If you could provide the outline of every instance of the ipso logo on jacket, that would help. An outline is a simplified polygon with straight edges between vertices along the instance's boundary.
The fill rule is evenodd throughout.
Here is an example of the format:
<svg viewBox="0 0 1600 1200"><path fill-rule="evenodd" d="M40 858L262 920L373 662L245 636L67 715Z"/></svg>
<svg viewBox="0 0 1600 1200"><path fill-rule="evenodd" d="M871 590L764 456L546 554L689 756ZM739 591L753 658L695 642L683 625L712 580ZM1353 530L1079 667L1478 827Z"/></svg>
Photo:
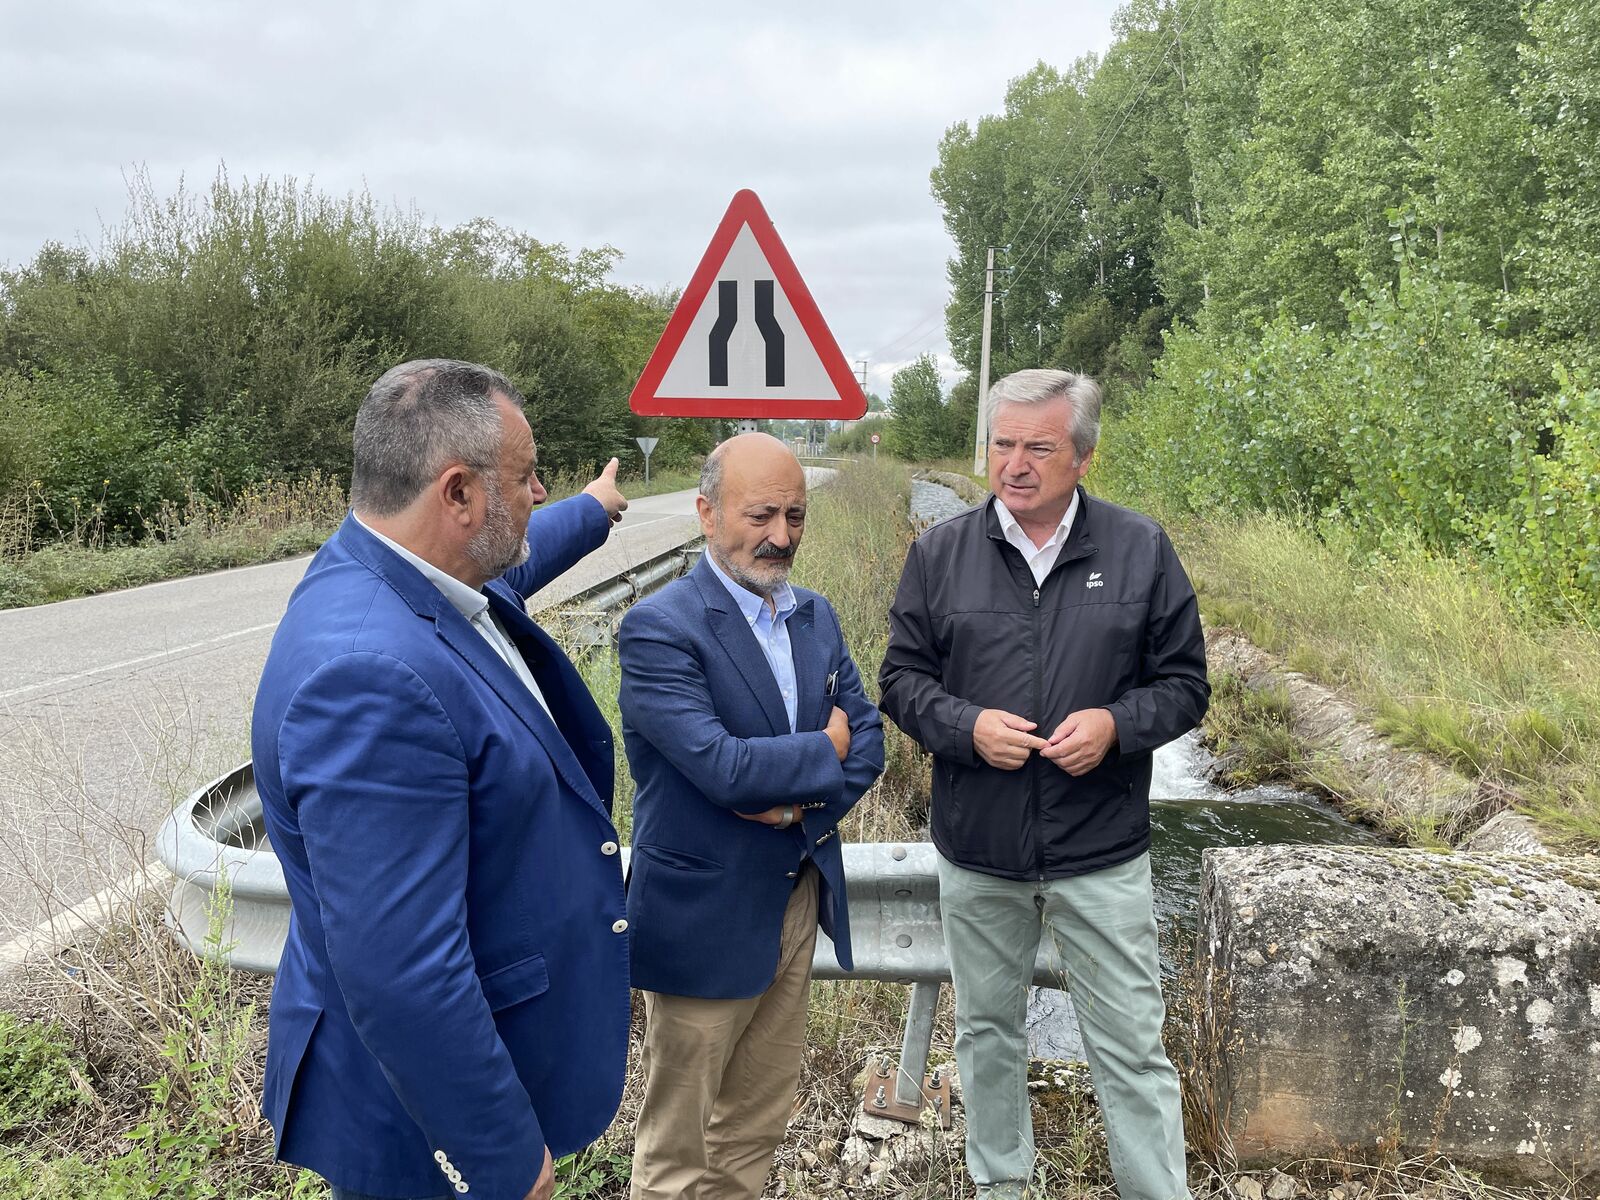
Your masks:
<svg viewBox="0 0 1600 1200"><path fill-rule="evenodd" d="M1091 572L1085 586L1088 588L1098 588L1104 586L1104 582L1101 578L1101 572Z"/></svg>

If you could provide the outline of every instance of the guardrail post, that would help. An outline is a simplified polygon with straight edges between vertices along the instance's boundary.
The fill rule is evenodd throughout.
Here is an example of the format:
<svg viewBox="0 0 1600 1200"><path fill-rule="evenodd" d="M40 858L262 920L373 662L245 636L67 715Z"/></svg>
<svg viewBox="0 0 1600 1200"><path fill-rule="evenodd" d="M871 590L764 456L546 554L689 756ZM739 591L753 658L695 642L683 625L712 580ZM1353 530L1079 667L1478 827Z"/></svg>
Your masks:
<svg viewBox="0 0 1600 1200"><path fill-rule="evenodd" d="M894 1095L897 1103L913 1108L920 1108L923 1102L922 1086L930 1053L934 1018L941 985L937 983L920 982L913 984L908 1008L899 1069L897 1073Z"/></svg>
<svg viewBox="0 0 1600 1200"><path fill-rule="evenodd" d="M945 1129L951 1128L950 1089L939 1073L926 1075L936 1009L941 985L938 981L916 981L912 986L898 1068L893 1068L887 1056L868 1064L866 1088L862 1100L862 1113L914 1125L921 1123L924 1111L931 1109L938 1124Z"/></svg>

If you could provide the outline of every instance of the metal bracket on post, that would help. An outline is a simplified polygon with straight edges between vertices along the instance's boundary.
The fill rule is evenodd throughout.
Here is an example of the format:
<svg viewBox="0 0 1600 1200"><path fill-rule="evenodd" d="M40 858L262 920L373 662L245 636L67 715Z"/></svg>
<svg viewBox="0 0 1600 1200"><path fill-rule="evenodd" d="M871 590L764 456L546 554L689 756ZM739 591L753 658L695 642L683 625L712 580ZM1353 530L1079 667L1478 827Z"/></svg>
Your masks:
<svg viewBox="0 0 1600 1200"><path fill-rule="evenodd" d="M950 1129L952 1122L948 1083L939 1071L925 1074L931 1046L934 1017L941 985L936 982L918 982L913 985L907 1015L900 1062L897 1070L885 1057L869 1070L862 1105L863 1113L911 1124L920 1124L924 1107L931 1108L941 1128Z"/></svg>

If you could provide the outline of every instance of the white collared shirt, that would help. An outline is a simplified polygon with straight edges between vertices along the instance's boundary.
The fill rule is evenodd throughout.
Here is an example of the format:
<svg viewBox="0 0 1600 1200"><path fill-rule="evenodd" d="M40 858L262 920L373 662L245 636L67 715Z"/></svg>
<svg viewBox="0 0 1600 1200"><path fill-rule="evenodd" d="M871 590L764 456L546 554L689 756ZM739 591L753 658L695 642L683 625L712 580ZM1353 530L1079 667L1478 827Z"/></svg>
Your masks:
<svg viewBox="0 0 1600 1200"><path fill-rule="evenodd" d="M795 611L797 603L790 585L785 581L772 591L772 602L742 586L728 576L708 549L706 559L712 570L735 601L762 650L781 693L791 733L796 729L797 688L791 641L787 629L787 619Z"/></svg>
<svg viewBox="0 0 1600 1200"><path fill-rule="evenodd" d="M450 603L484 639L495 652L513 671L548 715L553 715L525 660L490 608L488 597L482 592L446 573L397 542L369 526L357 516L357 523L414 567L445 596Z"/></svg>
<svg viewBox="0 0 1600 1200"><path fill-rule="evenodd" d="M1034 577L1037 585L1041 585L1057 561L1061 549L1069 535L1079 507L1079 496L1075 489L1066 511L1059 525L1042 547L1036 546L1017 520L998 497L994 497L994 505L1006 540L1022 554Z"/></svg>

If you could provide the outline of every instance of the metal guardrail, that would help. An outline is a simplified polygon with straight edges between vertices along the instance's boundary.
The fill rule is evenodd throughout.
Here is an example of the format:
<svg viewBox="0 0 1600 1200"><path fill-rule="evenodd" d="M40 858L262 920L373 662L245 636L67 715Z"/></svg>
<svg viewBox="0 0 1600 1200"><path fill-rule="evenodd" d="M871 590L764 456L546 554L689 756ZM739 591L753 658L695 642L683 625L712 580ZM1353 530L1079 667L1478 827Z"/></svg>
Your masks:
<svg viewBox="0 0 1600 1200"><path fill-rule="evenodd" d="M704 549L703 538L664 551L614 577L577 594L540 614L541 619L558 618L566 642L575 647L607 646L613 642L621 615L631 603L657 590L694 567Z"/></svg>
<svg viewBox="0 0 1600 1200"><path fill-rule="evenodd" d="M840 967L831 942L819 932L813 972L818 979L870 979L912 985L899 1072L881 1066L869 1082L866 1111L914 1122L925 1097L923 1085L940 985L950 980L940 909L936 850L929 842L845 844L843 851L855 969L847 973ZM290 903L280 863L270 845L249 762L196 791L169 816L158 836L158 854L176 878L167 920L178 940L197 954L205 954L218 884L224 880L231 902L223 918L217 950L233 968L262 973L275 972L289 931ZM1046 939L1035 965L1035 983L1059 987L1065 972ZM943 1119L948 1117L935 1077L926 1085Z"/></svg>

